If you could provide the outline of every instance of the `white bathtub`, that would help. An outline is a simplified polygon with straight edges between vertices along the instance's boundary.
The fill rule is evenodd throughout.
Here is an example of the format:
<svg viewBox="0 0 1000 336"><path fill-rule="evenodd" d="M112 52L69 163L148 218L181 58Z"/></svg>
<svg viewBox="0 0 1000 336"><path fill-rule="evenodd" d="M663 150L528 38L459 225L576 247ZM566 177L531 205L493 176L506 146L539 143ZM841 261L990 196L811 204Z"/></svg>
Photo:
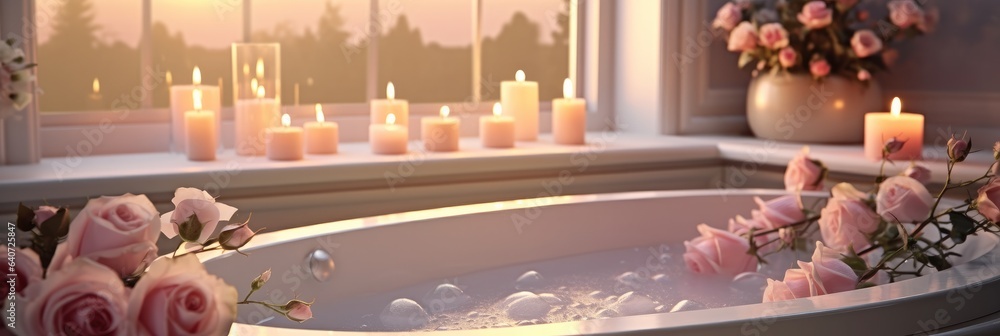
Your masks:
<svg viewBox="0 0 1000 336"><path fill-rule="evenodd" d="M383 293L416 284L522 263L616 249L687 240L697 235L695 225L703 222L721 228L733 215L746 214L755 207L751 196L776 197L781 191L755 190L730 191L702 190L690 191L645 192L574 196L460 206L328 223L264 234L255 238L246 250L250 257L234 254L202 255L208 269L245 293L250 280L268 267L273 270L271 281L255 298L279 302L294 297L321 302L333 302ZM909 335L939 327L959 335L1000 335L1000 325L992 315L1000 314L1000 248L996 235L982 235L970 238L963 263L945 271L877 287L805 299L700 310L504 328L433 332L442 335L562 335L585 334L673 335ZM233 335L397 335L401 333L332 331L326 330L339 317L315 308L315 318L300 325L278 318L262 321L259 311L243 305ZM326 282L317 281L309 274L307 256L317 249L329 252L337 267ZM824 195L809 195L805 201L819 197Z"/></svg>

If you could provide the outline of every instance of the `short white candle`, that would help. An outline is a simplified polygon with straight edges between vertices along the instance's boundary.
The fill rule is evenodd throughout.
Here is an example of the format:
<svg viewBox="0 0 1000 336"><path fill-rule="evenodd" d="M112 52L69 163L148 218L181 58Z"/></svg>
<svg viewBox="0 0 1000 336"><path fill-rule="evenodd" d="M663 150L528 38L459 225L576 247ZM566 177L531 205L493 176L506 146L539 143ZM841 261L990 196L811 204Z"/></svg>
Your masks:
<svg viewBox="0 0 1000 336"><path fill-rule="evenodd" d="M539 129L539 106L538 83L531 81L525 81L525 75L523 71L518 70L515 77L515 81L503 81L501 84L501 102L503 111L514 116L515 124L516 139L520 141L533 141L537 140Z"/></svg>
<svg viewBox="0 0 1000 336"><path fill-rule="evenodd" d="M396 124L401 125L408 125L409 113L409 106L407 100L395 99L395 88L393 83L389 82L386 89L387 99L377 99L371 101L370 112L371 124L380 124L384 122L389 114L393 114L396 119Z"/></svg>
<svg viewBox="0 0 1000 336"><path fill-rule="evenodd" d="M864 149L866 158L876 162L882 159L883 149L887 141L894 137L898 140L906 142L899 151L889 155L888 158L892 160L914 160L921 159L922 155L924 124L924 116L919 114L901 112L902 108L900 99L898 97L893 100L890 113L880 112L866 113L865 118L865 134Z"/></svg>
<svg viewBox="0 0 1000 336"><path fill-rule="evenodd" d="M339 125L335 122L327 122L320 104L316 104L315 107L317 121L313 122L306 122L304 125L306 140L306 152L309 154L334 154L338 152L339 138Z"/></svg>
<svg viewBox="0 0 1000 336"><path fill-rule="evenodd" d="M434 152L451 152L458 151L459 147L459 135L460 121L456 118L449 118L450 108L447 106L442 106L440 110L440 117L426 117L421 119L421 134L425 149Z"/></svg>
<svg viewBox="0 0 1000 336"><path fill-rule="evenodd" d="M510 148L514 146L515 140L515 131L514 118L502 115L502 106L499 102L494 104L493 109L493 115L480 117L480 137L484 147L489 148Z"/></svg>
<svg viewBox="0 0 1000 336"><path fill-rule="evenodd" d="M196 89L192 93L193 106L194 110L185 112L184 117L184 128L185 149L188 159L192 161L212 161L216 159L216 154L218 146L218 140L216 112L202 109L202 92Z"/></svg>
<svg viewBox="0 0 1000 336"><path fill-rule="evenodd" d="M574 98L575 95L572 81L567 78L564 82L563 88L564 98L553 100L552 109L552 130L555 143L566 145L581 145L585 144L586 119L586 103L584 99Z"/></svg>
<svg viewBox="0 0 1000 336"><path fill-rule="evenodd" d="M267 142L267 156L270 160L283 161L288 161L301 160L304 155L304 144L303 129L300 127L290 127L291 120L289 114L284 114L281 119L282 127L274 127L267 129L266 144Z"/></svg>
<svg viewBox="0 0 1000 336"><path fill-rule="evenodd" d="M386 116L385 124L372 124L369 128L369 138L373 153L383 155L394 155L407 153L408 137L408 131L405 126L395 124L397 118L391 113Z"/></svg>

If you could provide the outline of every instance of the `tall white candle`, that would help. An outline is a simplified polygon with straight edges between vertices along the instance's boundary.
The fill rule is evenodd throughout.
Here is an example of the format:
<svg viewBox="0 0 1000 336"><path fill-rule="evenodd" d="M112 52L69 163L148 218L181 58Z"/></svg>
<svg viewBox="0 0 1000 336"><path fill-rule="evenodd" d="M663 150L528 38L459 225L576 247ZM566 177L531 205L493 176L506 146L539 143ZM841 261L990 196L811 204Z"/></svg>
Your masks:
<svg viewBox="0 0 1000 336"><path fill-rule="evenodd" d="M564 82L563 88L564 98L553 100L552 123L553 136L555 143L567 145L585 145L586 116L586 104L584 99L576 98L572 82L568 77Z"/></svg>
<svg viewBox="0 0 1000 336"><path fill-rule="evenodd" d="M184 114L188 111L194 110L193 93L196 89L201 91L203 109L214 112L216 119L215 123L217 128L216 133L220 134L221 117L219 112L221 111L221 89L219 86L207 85L202 85L202 75L199 67L196 66L192 72L192 85L174 85L170 86L170 107L172 124L171 127L171 136L172 150L176 152L184 152L186 149L185 141Z"/></svg>
<svg viewBox="0 0 1000 336"><path fill-rule="evenodd" d="M202 109L202 92L196 89L192 92L193 108L195 110L185 112L184 117L185 149L189 160L196 161L212 161L216 159L218 136L217 120L215 111Z"/></svg>
<svg viewBox="0 0 1000 336"><path fill-rule="evenodd" d="M504 111L513 115L515 120L515 125L516 139L520 141L533 141L537 140L539 129L539 106L538 83L531 81L525 81L525 75L523 71L518 70L515 77L515 81L503 81L501 84L501 104Z"/></svg>
<svg viewBox="0 0 1000 336"><path fill-rule="evenodd" d="M263 86L257 86L257 99L249 99L237 101L235 105L234 124L236 154L246 156L262 156L266 154L265 135L267 129L274 125L280 110L277 100L264 98L266 92Z"/></svg>

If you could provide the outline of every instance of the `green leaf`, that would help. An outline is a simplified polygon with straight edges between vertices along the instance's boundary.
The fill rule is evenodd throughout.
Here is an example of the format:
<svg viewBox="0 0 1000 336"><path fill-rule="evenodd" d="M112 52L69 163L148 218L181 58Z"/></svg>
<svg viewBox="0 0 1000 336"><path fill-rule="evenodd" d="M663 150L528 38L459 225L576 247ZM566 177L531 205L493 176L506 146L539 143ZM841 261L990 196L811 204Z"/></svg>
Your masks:
<svg viewBox="0 0 1000 336"><path fill-rule="evenodd" d="M952 224L951 239L957 244L964 243L967 238L967 236L974 233L976 229L976 225L975 221L963 213L953 211L949 213L949 217Z"/></svg>
<svg viewBox="0 0 1000 336"><path fill-rule="evenodd" d="M863 259L856 255L851 255L847 256L845 255L841 260L853 269L856 274L860 277L869 271L868 265Z"/></svg>
<svg viewBox="0 0 1000 336"><path fill-rule="evenodd" d="M16 225L19 230L27 232L32 230L34 227L33 223L35 215L34 211L21 203L19 203L17 214Z"/></svg>
<svg viewBox="0 0 1000 336"><path fill-rule="evenodd" d="M68 230L68 217L66 208L61 208L56 212L57 213L38 226L43 236L58 237L65 235L65 233L59 234L62 232Z"/></svg>

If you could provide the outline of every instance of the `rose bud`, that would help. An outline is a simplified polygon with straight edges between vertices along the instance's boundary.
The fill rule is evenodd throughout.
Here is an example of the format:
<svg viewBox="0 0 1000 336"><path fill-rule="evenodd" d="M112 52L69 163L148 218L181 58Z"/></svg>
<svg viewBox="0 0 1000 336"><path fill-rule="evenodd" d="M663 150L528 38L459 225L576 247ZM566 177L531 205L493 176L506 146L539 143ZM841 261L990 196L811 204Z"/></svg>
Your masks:
<svg viewBox="0 0 1000 336"><path fill-rule="evenodd" d="M311 319L313 315L310 307L312 303L304 302L300 300L294 299L281 308L286 311L285 316L292 321L301 322Z"/></svg>
<svg viewBox="0 0 1000 336"><path fill-rule="evenodd" d="M931 178L931 174L930 170L922 166L914 164L905 170L901 175L910 177L924 184L928 183Z"/></svg>
<svg viewBox="0 0 1000 336"><path fill-rule="evenodd" d="M219 235L219 244L226 250L236 250L246 245L256 233L250 229L247 223L235 224L227 225Z"/></svg>
<svg viewBox="0 0 1000 336"><path fill-rule="evenodd" d="M883 154L886 156L900 151L904 146L906 141L902 141L897 139L896 137L891 137L885 144L883 148Z"/></svg>
<svg viewBox="0 0 1000 336"><path fill-rule="evenodd" d="M271 275L271 269L268 269L252 281L251 286L252 290L254 291L258 290L264 286L267 282L269 279Z"/></svg>
<svg viewBox="0 0 1000 336"><path fill-rule="evenodd" d="M955 162L961 162L965 160L971 150L971 143L963 139L957 139L953 136L948 140L947 145L948 155L951 160Z"/></svg>

